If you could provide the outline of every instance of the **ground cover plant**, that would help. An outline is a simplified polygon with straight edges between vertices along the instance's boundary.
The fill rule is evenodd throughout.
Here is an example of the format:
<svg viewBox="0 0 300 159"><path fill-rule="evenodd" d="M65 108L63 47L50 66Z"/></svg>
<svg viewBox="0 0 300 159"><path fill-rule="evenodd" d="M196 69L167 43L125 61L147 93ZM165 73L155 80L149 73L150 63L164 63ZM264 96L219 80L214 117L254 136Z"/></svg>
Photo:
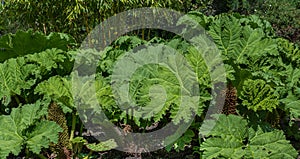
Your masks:
<svg viewBox="0 0 300 159"><path fill-rule="evenodd" d="M221 52L226 71L227 83L226 89L220 91L219 97L225 97L224 107L214 100L219 113L211 116L217 120L203 120L212 98L210 92L212 88L209 71L202 54L210 46L199 51L178 35L168 38L155 37L147 40L138 36L122 36L101 52L94 50L80 50L73 37L63 33L52 33L48 35L30 30L26 31L19 31L14 34L6 34L0 38L0 97L1 101L0 114L0 158L24 157L29 158L115 158L120 156L112 155L110 150L115 148L119 145L112 139L100 142L91 137L94 133L86 130L84 125L79 117L77 107L74 103L72 89L76 89L77 97L86 97L91 86L88 80L84 85L76 85L72 84L74 59L75 55L88 53L92 56L100 56L96 73L81 75L86 77L94 75L96 94L100 106L111 122L120 127L127 133L138 132L151 132L163 127L171 120L184 120L192 116L190 111L182 112L182 117L175 116L178 112L180 103L179 96L180 83L174 74L170 70L158 65L146 65L136 71L131 80L129 93L142 111L143 116L138 115L130 117L118 107L110 84L113 69L117 61L127 52L141 45L163 44L176 50L185 57L197 75L200 98L195 117L192 124L182 136L164 149L163 154L139 152L125 155L139 158L166 157L168 153L172 153L188 151L191 158L297 158L300 148L299 118L300 114L300 53L299 46L285 39L276 36L270 23L254 15L244 16L236 13L207 16L200 12L193 11L187 14L188 18L181 18L177 25L197 23L203 26ZM165 88L167 97L165 102L153 107L147 107L151 101L148 94L150 87L154 84L159 84ZM156 47L148 47L138 51L145 52L154 52ZM88 64L93 57L83 56L83 60ZM97 111L95 107L87 111ZM209 57L210 61L214 62L213 57Z"/></svg>

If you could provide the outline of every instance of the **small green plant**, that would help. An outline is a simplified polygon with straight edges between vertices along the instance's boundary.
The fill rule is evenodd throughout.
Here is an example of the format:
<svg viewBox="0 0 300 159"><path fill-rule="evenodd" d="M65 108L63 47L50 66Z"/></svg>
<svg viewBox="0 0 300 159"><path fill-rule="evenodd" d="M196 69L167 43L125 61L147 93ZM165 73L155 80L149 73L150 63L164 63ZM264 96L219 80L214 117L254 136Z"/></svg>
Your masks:
<svg viewBox="0 0 300 159"><path fill-rule="evenodd" d="M191 145L190 144L195 136L194 132L192 130L188 129L182 136L173 143L167 146L165 149L169 152L173 149L178 152L180 151L184 151L187 145Z"/></svg>
<svg viewBox="0 0 300 159"><path fill-rule="evenodd" d="M89 159L91 156L93 152L100 152L107 151L113 149L117 147L117 143L112 139L106 141L100 142L96 144L97 143L88 143L87 140L86 140L81 137L77 137L71 140L71 141L74 147L73 146L73 151L77 153L76 154L74 157L81 153L83 146L84 146L90 150L90 152L83 158L85 159Z"/></svg>

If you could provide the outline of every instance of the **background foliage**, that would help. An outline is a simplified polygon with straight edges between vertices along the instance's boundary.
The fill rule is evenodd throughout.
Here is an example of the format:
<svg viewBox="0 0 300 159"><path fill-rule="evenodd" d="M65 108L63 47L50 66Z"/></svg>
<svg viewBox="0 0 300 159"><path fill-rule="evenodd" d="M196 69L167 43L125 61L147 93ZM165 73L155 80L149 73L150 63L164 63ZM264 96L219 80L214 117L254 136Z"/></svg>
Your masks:
<svg viewBox="0 0 300 159"><path fill-rule="evenodd" d="M139 116L132 118L127 116L115 103L110 82L112 70L117 60L129 51L140 45L163 44L175 49L186 58L198 76L201 97L194 122L179 139L162 150L164 154L181 153L188 152L192 157L218 158L296 158L300 148L299 120L300 116L300 62L299 35L299 4L297 0L288 1L266 0L228 0L224 1L210 0L170 1L101 0L88 2L80 0L46 1L41 2L34 0L4 0L0 6L0 30L2 35L0 39L0 122L5 123L0 131L0 154L1 158L20 156L45 158L45 156L55 155L59 158L77 157L82 158L93 158L104 156L100 152L115 148L117 144L112 140L98 142L89 136L94 134L86 130L79 118L71 91L72 87L77 89L77 96L87 97L91 82L87 82L82 86L71 83L74 58L77 54L90 55L82 57L88 62L95 56L101 55L96 74L96 93L100 105L109 119L127 133L136 132L149 132L161 128L178 114L179 97L177 93L180 87L177 80L170 71L157 65L148 65L138 69L131 80L130 95L143 111L153 110L143 118ZM219 96L225 97L224 107L219 110L220 114L211 116L216 119L202 122L211 100L210 92L212 87L208 68L199 51L181 37L158 30L138 30L121 37L101 52L93 50L77 50L78 45L92 28L110 16L129 9L146 6L151 7L166 7L187 13L189 18L180 19L179 24L201 24L215 43L221 53L225 66L228 85ZM146 106L151 101L148 94L150 86L158 83L165 87L169 98L158 108ZM146 157L148 154L125 154L125 156ZM189 118L191 112L182 112L182 119ZM157 50L150 48L144 52ZM212 132L205 131L212 127Z"/></svg>
<svg viewBox="0 0 300 159"><path fill-rule="evenodd" d="M211 3L211 0L190 0L182 1L160 0L156 1L150 0L120 0L116 1L110 0L98 0L92 1L74 0L52 1L50 0L41 2L37 0L5 0L3 5L1 5L0 13L1 17L0 25L5 28L0 28L3 33L15 32L19 29L27 29L31 28L36 31L40 31L47 35L51 32L60 32L67 33L75 37L77 41L82 41L91 30L102 21L116 14L130 9L142 7L152 7L171 8L178 11L185 12L201 7L204 8Z"/></svg>

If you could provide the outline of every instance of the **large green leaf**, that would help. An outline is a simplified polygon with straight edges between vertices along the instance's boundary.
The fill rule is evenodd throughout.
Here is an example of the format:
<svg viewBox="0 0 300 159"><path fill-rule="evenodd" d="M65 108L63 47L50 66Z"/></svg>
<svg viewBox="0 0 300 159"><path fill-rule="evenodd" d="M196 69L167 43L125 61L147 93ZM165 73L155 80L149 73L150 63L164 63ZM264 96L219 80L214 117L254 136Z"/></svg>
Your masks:
<svg viewBox="0 0 300 159"><path fill-rule="evenodd" d="M181 120L187 121L191 119L192 111L196 111L198 103L191 103L196 100L197 100L195 94L199 93L196 89L196 84L197 80L196 76L188 65L183 56L179 54L175 54L172 50L160 45L154 46L150 46L145 49L141 49L136 53L129 53L120 60L115 67L115 74L113 74L112 78L113 85L118 95L120 95L120 102L131 104L132 102L136 102L135 107L137 117L142 116L147 119L148 117L153 116L155 121L159 121L167 111L172 103L173 109L171 111L171 118L173 118L175 123L177 123ZM129 90L131 98L135 100L130 101L127 96ZM193 98L193 100L185 100L188 98ZM129 79L131 86L127 84ZM152 87L158 85L163 87ZM164 102L163 97L167 97ZM131 71L133 75L130 78ZM153 92L151 95L148 91ZM128 91L126 87L130 88ZM162 88L164 88L164 92Z"/></svg>
<svg viewBox="0 0 300 159"><path fill-rule="evenodd" d="M35 83L35 79L27 80L28 76L32 73L29 72L35 70L35 66L31 65L26 65L25 67L25 63L26 63L24 58L18 58L16 59L12 59L8 60L1 64L0 65L0 99L2 99L2 103L5 105L9 104L11 100L11 96L16 95L20 95L22 90L26 89L30 89L33 84Z"/></svg>
<svg viewBox="0 0 300 159"><path fill-rule="evenodd" d="M159 121L165 114L172 102L178 104L178 94L180 90L178 84L176 77L167 69L163 67L156 65L144 65L143 68L137 70L132 77L132 83L131 81L130 91L136 103L142 107L136 115L141 116L146 119L153 117L155 122Z"/></svg>
<svg viewBox="0 0 300 159"><path fill-rule="evenodd" d="M260 18L259 16L255 15L251 15L247 16L242 16L242 18L240 20L242 24L247 25L254 29L258 28L262 29L267 36L272 36L270 37L274 36L274 31L272 26L270 22L267 21ZM237 15L240 16L242 15Z"/></svg>
<svg viewBox="0 0 300 159"><path fill-rule="evenodd" d="M296 158L297 152L288 141L283 134L283 131L278 130L274 130L269 132L263 132L259 125L257 129L249 128L246 120L239 116L231 115L227 116L222 113L217 120L214 124L215 124L211 131L207 133L208 137L199 148L204 152L202 157L210 159L217 158L279 158ZM210 122L206 122L205 124L213 124ZM209 127L208 125L204 127Z"/></svg>
<svg viewBox="0 0 300 159"><path fill-rule="evenodd" d="M24 105L20 108L16 109L14 108L10 114L11 119L14 121L19 133L21 134L26 129L33 125L38 120L43 116L47 114L47 110L48 104L45 100L45 102L38 101L36 102L37 103Z"/></svg>
<svg viewBox="0 0 300 159"><path fill-rule="evenodd" d="M15 155L18 155L21 151L24 140L23 136L21 136L18 132L18 128L15 122L12 118L11 116L0 116L1 127L0 136L0 143L1 141L0 148L0 158L5 158L11 153Z"/></svg>
<svg viewBox="0 0 300 159"><path fill-rule="evenodd" d="M19 30L16 34L9 34L5 35L0 38L0 62L2 62L10 58L13 58L26 55L29 54L37 53L43 51L47 49L55 48L60 49L67 51L69 46L70 47L75 45L75 40L70 36L66 34L60 33L51 33L50 35L46 36L43 34L39 32L34 32L31 30L27 31L23 31Z"/></svg>
<svg viewBox="0 0 300 159"><path fill-rule="evenodd" d="M289 40L283 38L279 38L275 40L277 40L278 50L280 51L281 55L285 55L286 56L285 60L287 61L285 62L291 62L295 67L299 67L300 65L300 50L299 46L295 44L290 42Z"/></svg>
<svg viewBox="0 0 300 159"><path fill-rule="evenodd" d="M36 78L40 78L51 75L53 71L54 72L59 73L59 70L69 70L73 68L71 66L67 67L63 67L72 64L71 60L68 53L64 51L59 49L54 48L52 49L48 49L44 51L38 53L27 55L25 56L26 62L30 64L33 64L38 68L34 70L30 70L36 75ZM64 71L67 72L69 71Z"/></svg>
<svg viewBox="0 0 300 159"><path fill-rule="evenodd" d="M95 82L96 93L99 104L102 108L109 112L109 116L111 117L115 115L118 111L118 107L112 92L112 89L108 79L103 77L98 74L97 74ZM85 94L87 94L86 89L83 87L80 92L77 93L80 94L83 96Z"/></svg>
<svg viewBox="0 0 300 159"><path fill-rule="evenodd" d="M220 157L231 158L241 158L244 154L243 150L242 149L244 145L243 142L248 133L247 130L247 122L240 117L239 116L229 115L228 117L224 115L220 115L219 117L218 115L218 120L213 122L209 122L210 120L206 121L203 127L212 128L212 129L204 135L209 136L213 136L212 138L208 138L201 146L201 150L204 150L204 157L207 158L216 158ZM209 126L212 125L213 127Z"/></svg>
<svg viewBox="0 0 300 159"><path fill-rule="evenodd" d="M225 64L230 64L234 69L237 75L241 69L247 69L252 74L263 74L259 72L265 72L264 74L270 74L268 71L273 67L278 65L278 59L279 53L277 47L277 43L275 39L273 39L265 34L263 29L259 27L251 26L253 25L257 25L257 20L253 19L249 19L246 22L245 18L237 17L232 15L222 14L215 19L211 24L208 31L210 35L213 39L215 43L222 53ZM233 82L237 88L239 86L238 82Z"/></svg>
<svg viewBox="0 0 300 159"><path fill-rule="evenodd" d="M23 57L20 57L9 59L2 63L0 63L0 90L1 88L0 97L4 105L8 105L11 101L11 97L13 97L16 95L20 95L24 91L32 88L32 86L44 78L48 78L48 77L53 75L53 73L59 73L63 74L68 73L71 68L69 64L73 63L70 60L69 54L61 50L53 48L55 49L49 49L39 53L31 54L27 55Z"/></svg>
<svg viewBox="0 0 300 159"><path fill-rule="evenodd" d="M298 68L300 66L299 63L300 52L298 47L286 40L281 38L275 39L277 45L277 49L280 55L271 55L267 57L260 58L259 62L257 62L255 67L251 73L256 77L264 79L266 82L271 84L276 87L276 91L280 96L281 98L285 98L288 94L292 92L297 94L297 89L300 85L299 84L299 80L300 72Z"/></svg>
<svg viewBox="0 0 300 159"><path fill-rule="evenodd" d="M278 98L274 93L274 89L264 81L262 80L253 80L249 79L245 81L241 95L239 98L242 100L242 105L246 107L250 110L256 111L261 110L267 110L272 112L275 108L276 109L279 104L279 102Z"/></svg>
<svg viewBox="0 0 300 159"><path fill-rule="evenodd" d="M34 91L36 95L37 94L44 95L45 98L50 98L54 101L58 103L62 106L64 106L62 108L65 113L70 111L75 108L73 101L72 91L72 87L70 78L66 77L54 76L50 78L49 79L38 84Z"/></svg>
<svg viewBox="0 0 300 159"><path fill-rule="evenodd" d="M204 152L204 158L210 159L217 158L242 158L245 152L243 150L243 145L241 142L237 142L236 139L226 138L208 138L201 146L201 150L205 151Z"/></svg>
<svg viewBox="0 0 300 159"><path fill-rule="evenodd" d="M232 16L221 16L221 17L215 20L209 28L209 34L213 39L222 53L224 55L235 60L240 56L240 51L241 47L239 45L241 41L240 36L241 38L241 36L242 29L239 24L238 19Z"/></svg>
<svg viewBox="0 0 300 159"><path fill-rule="evenodd" d="M59 125L52 121L44 121L36 124L32 132L28 133L27 136L26 146L28 147L31 152L38 154L41 150L41 148L48 148L50 143L53 142L53 143L57 143L58 139L58 132L61 132L62 130L62 129Z"/></svg>
<svg viewBox="0 0 300 159"><path fill-rule="evenodd" d="M32 104L24 105L19 108L13 108L10 115L4 115L0 116L0 123L2 123L2 127L0 131L0 158L4 158L10 154L8 153L13 153L14 155L18 155L24 147L28 147L31 151L38 154L43 146L47 148L51 141L52 142L56 143L58 139L58 132L61 132L63 130L56 123L48 121L41 120L41 117L47 115L47 105L45 106L46 103L37 101L39 102Z"/></svg>
<svg viewBox="0 0 300 159"><path fill-rule="evenodd" d="M263 132L260 127L259 127L257 131L251 128L249 130L249 144L247 148L246 149L247 153L246 158L278 158L278 159L282 158L286 158L293 159L297 156L297 152L285 137L283 133L283 131L277 130L275 130L271 132Z"/></svg>
<svg viewBox="0 0 300 159"><path fill-rule="evenodd" d="M234 60L233 63L244 64L248 64L247 57L255 58L259 58L264 57L269 54L274 55L278 55L276 46L276 41L271 39L266 36L261 28L252 28L250 24L243 26L242 23L246 22L244 18L240 19L237 18L232 15L224 15L219 16L211 25L208 31L214 41L222 52L222 54L228 56L229 59Z"/></svg>
<svg viewBox="0 0 300 159"><path fill-rule="evenodd" d="M237 142L241 142L241 144L243 140L247 134L247 122L241 118L242 117L232 115L228 116L228 117L224 115L220 115L217 121L216 120L216 124L208 135L219 136L223 138L237 139Z"/></svg>
<svg viewBox="0 0 300 159"><path fill-rule="evenodd" d="M290 113L290 117L293 118L299 118L300 116L300 99L295 96L291 94L289 94L286 98L282 99L281 98L281 102L285 104L285 109L287 109Z"/></svg>
<svg viewBox="0 0 300 159"><path fill-rule="evenodd" d="M205 61L203 58L204 53L199 52L196 48L190 47L188 48L189 54L186 55L186 57L189 63L190 63L194 70L197 75L200 86L205 86L201 88L210 88L211 86L211 78L209 73L209 69L205 62ZM209 58L208 60L214 60L210 58Z"/></svg>

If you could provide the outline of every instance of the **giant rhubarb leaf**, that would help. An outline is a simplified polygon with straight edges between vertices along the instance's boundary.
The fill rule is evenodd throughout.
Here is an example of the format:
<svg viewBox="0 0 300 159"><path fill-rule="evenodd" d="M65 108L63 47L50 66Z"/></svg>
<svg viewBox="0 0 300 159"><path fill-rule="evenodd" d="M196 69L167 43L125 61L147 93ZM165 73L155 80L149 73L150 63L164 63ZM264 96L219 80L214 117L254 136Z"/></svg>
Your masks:
<svg viewBox="0 0 300 159"><path fill-rule="evenodd" d="M44 102L36 102L35 104L31 104L25 105L19 108L13 108L10 115L4 115L0 116L1 129L0 132L0 158L5 158L11 153L17 156L25 146L31 151L38 154L43 147L47 148L50 142L56 143L58 139L58 132L61 132L62 130L55 122L49 121L40 120L42 116L47 115L47 110Z"/></svg>
<svg viewBox="0 0 300 159"><path fill-rule="evenodd" d="M34 32L31 30L25 31L21 31L21 30L16 32L16 34L9 34L5 35L0 38L0 62L2 62L10 58L14 58L43 51L47 49L55 48L60 49L67 51L69 46L70 47L75 45L75 39L70 36L66 34L62 33L52 33L47 36L39 32Z"/></svg>
<svg viewBox="0 0 300 159"><path fill-rule="evenodd" d="M16 59L12 59L8 60L1 64L0 65L0 99L2 99L2 103L5 105L9 104L11 100L11 96L16 95L20 95L22 90L24 89L28 89L33 85L35 81L34 79L30 80L27 80L27 78L30 74L30 72L28 72L34 68L34 66L30 65L25 66L25 62L24 58L18 58Z"/></svg>
<svg viewBox="0 0 300 159"><path fill-rule="evenodd" d="M294 159L297 155L297 151L290 145L288 140L286 140L284 135L281 130L274 130L269 132L265 132L259 127L255 129L251 127L249 129L247 122L241 116L231 115L227 116L221 113L217 121L213 122L209 121L204 123L204 127L211 127L206 124L213 124L214 126L211 131L207 132L204 134L208 137L201 146L200 148L203 152L203 157L208 159L217 158L282 158L287 158Z"/></svg>
<svg viewBox="0 0 300 159"><path fill-rule="evenodd" d="M72 91L71 81L67 77L53 76L54 77L50 77L49 79L38 84L34 91L35 91L35 95L36 94L44 95L44 98L50 98L61 105L64 112L64 113L69 112L71 112L71 109L74 109L73 98L71 91Z"/></svg>
<svg viewBox="0 0 300 159"><path fill-rule="evenodd" d="M250 79L245 81L241 95L240 99L242 99L242 105L247 107L249 109L254 111L261 110L266 110L271 111L277 107L279 103L278 97L274 94L274 92L273 88L264 81L262 80L252 80Z"/></svg>

